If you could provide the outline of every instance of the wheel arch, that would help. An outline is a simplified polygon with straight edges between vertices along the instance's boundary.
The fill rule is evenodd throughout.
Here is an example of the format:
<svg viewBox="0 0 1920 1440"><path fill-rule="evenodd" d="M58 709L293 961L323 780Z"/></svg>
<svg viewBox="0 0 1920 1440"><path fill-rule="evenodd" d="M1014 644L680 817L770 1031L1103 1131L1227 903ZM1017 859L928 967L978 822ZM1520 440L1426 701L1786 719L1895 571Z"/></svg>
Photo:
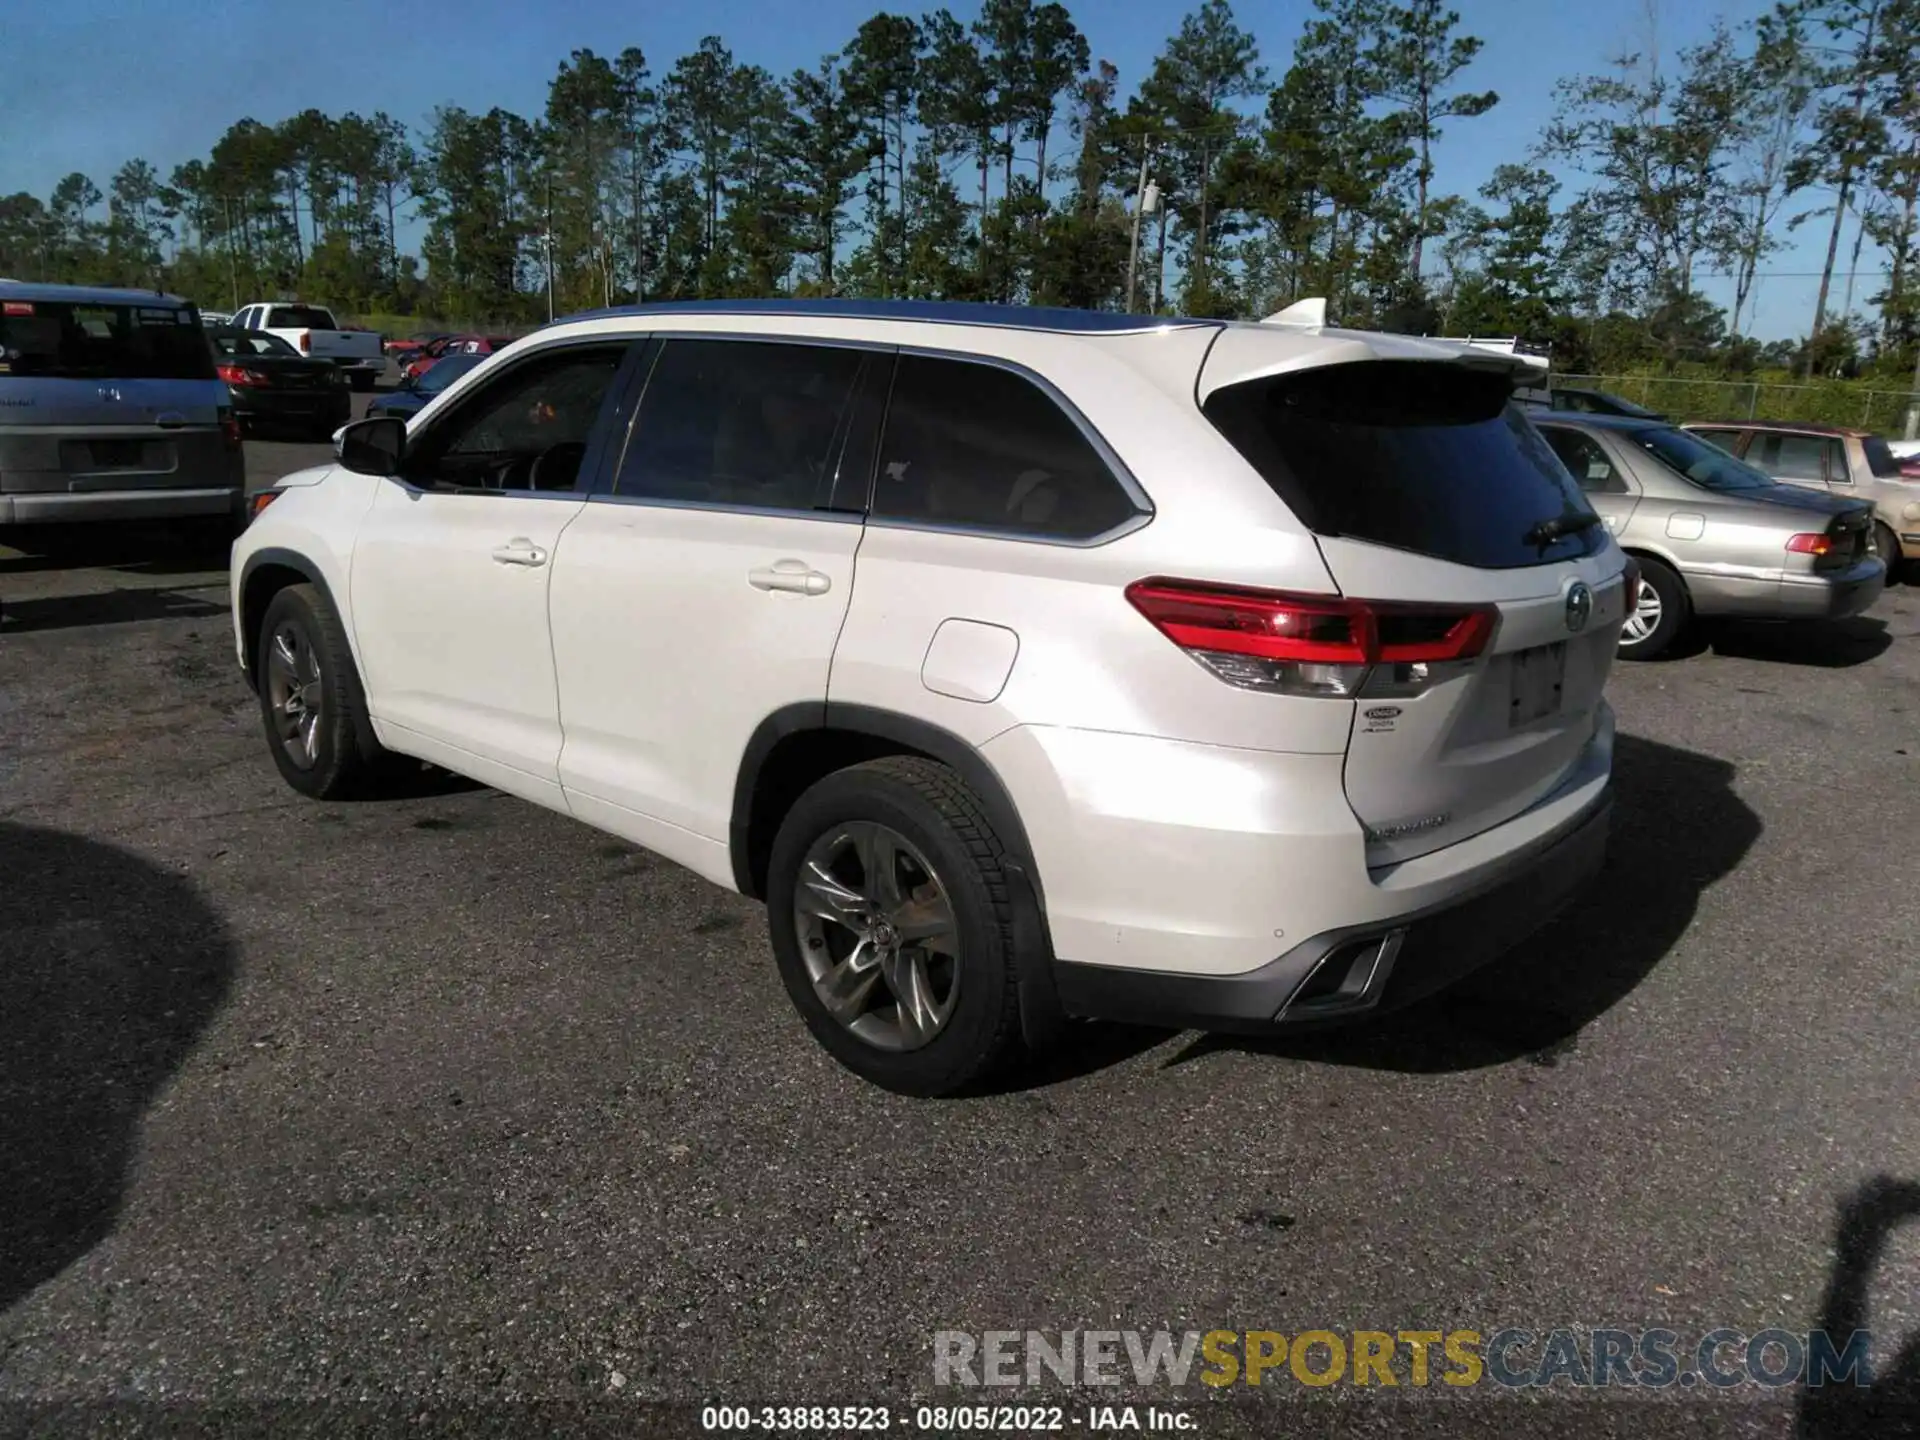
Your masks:
<svg viewBox="0 0 1920 1440"><path fill-rule="evenodd" d="M1675 575L1683 590L1690 594L1683 568L1677 559L1668 551L1638 542L1620 545L1622 552L1640 561L1651 560L1658 563Z"/></svg>
<svg viewBox="0 0 1920 1440"><path fill-rule="evenodd" d="M250 683L257 688L258 672L257 638L261 622L275 594L296 584L311 584L319 591L345 626L346 616L319 566L298 552L281 547L263 547L249 555L242 568L236 587L236 601L240 619L239 638L244 669ZM352 638L348 631L350 652Z"/></svg>
<svg viewBox="0 0 1920 1440"><path fill-rule="evenodd" d="M772 840L787 812L807 787L836 770L885 755L916 754L952 768L979 799L1005 850L1004 866L1013 890L1014 932L1023 1031L1030 1043L1041 1044L1062 1019L1053 979L1051 942L1045 917L1044 893L1025 828L1007 786L978 748L953 733L924 720L875 707L827 701L786 706L764 718L747 742L737 776L729 834L730 859L737 888L750 898L765 900Z"/></svg>

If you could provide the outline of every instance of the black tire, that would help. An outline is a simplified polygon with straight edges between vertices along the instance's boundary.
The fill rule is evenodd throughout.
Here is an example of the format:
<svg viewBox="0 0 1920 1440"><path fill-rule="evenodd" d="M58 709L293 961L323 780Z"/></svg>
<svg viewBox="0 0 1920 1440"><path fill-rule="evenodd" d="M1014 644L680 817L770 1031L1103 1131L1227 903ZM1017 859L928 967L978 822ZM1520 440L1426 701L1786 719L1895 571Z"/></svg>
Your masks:
<svg viewBox="0 0 1920 1440"><path fill-rule="evenodd" d="M1886 584L1890 586L1899 583L1904 562L1903 554L1898 537L1891 528L1883 522L1875 521L1873 531L1873 549L1886 567Z"/></svg>
<svg viewBox="0 0 1920 1440"><path fill-rule="evenodd" d="M1637 641L1629 640L1627 630L1623 628L1618 654L1624 660L1653 660L1669 650L1686 628L1691 618L1690 599L1678 575L1662 562L1649 558L1640 558L1641 585L1657 597L1659 608L1658 620L1644 637Z"/></svg>
<svg viewBox="0 0 1920 1440"><path fill-rule="evenodd" d="M256 640L256 686L267 744L283 777L292 788L314 799L333 799L370 789L387 754L374 739L362 688L342 624L324 595L312 584L298 584L279 590L267 605ZM303 696L315 695L310 677L317 678L317 713L312 722L310 748L304 723L295 720L293 736L286 733L291 712L284 702L288 670L276 656L277 642L284 633L289 639ZM299 713L310 710L304 698Z"/></svg>
<svg viewBox="0 0 1920 1440"><path fill-rule="evenodd" d="M371 372L358 370L350 372L350 384L353 391L363 393L371 391L374 387L375 377Z"/></svg>
<svg viewBox="0 0 1920 1440"><path fill-rule="evenodd" d="M769 925L776 962L788 993L818 1041L848 1070L890 1091L924 1097L951 1095L1012 1067L1023 1054L1016 977L1012 893L1004 867L1005 850L974 794L951 769L919 756L894 756L863 763L829 775L804 792L783 821L771 850L768 891ZM803 865L813 847L849 821L887 826L926 858L951 911L958 948L950 1016L932 1039L913 1049L880 1049L834 1018L816 992L807 964L795 901Z"/></svg>

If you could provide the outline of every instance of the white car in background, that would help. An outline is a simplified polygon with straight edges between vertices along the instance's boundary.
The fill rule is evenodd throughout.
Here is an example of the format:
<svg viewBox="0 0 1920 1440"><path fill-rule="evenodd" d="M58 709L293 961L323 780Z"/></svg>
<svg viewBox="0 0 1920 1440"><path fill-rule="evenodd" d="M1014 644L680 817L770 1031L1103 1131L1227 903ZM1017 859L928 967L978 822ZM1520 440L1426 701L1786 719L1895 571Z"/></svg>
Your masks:
<svg viewBox="0 0 1920 1440"><path fill-rule="evenodd" d="M818 1040L849 1069L900 1092L947 1094L1043 1043L1063 1015L1254 1031L1369 1015L1424 996L1514 944L1562 906L1602 863L1615 723L1602 695L1634 584L1631 567L1537 431L1508 400L1519 362L1469 347L1296 323L1240 324L955 304L795 301L685 304L610 311L553 324L464 377L415 417L362 420L341 433L340 462L289 477L234 548L233 612L239 661L259 696L271 756L290 785L316 798L376 785L393 752L449 768L642 845L767 905L779 976Z"/></svg>

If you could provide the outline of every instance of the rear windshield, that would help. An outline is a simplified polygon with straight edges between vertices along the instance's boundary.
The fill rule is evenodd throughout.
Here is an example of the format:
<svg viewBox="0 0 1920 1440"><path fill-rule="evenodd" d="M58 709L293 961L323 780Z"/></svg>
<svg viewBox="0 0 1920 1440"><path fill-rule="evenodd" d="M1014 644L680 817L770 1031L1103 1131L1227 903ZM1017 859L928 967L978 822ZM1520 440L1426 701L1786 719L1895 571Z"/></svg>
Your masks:
<svg viewBox="0 0 1920 1440"><path fill-rule="evenodd" d="M329 311L311 306L283 306L271 308L267 324L270 329L312 329L331 330L336 328L334 318Z"/></svg>
<svg viewBox="0 0 1920 1440"><path fill-rule="evenodd" d="M1776 482L1764 472L1743 462L1701 436L1674 427L1657 427L1631 431L1631 440L1683 478L1706 489L1717 491L1751 490L1772 487Z"/></svg>
<svg viewBox="0 0 1920 1440"><path fill-rule="evenodd" d="M1510 398L1511 383L1502 375L1428 362L1385 361L1346 364L1224 387L1205 401L1204 413L1313 531L1324 536L1345 536L1480 568L1515 568L1592 553L1606 544L1604 527L1592 524L1540 544L1539 523L1594 514L1579 486Z"/></svg>
<svg viewBox="0 0 1920 1440"><path fill-rule="evenodd" d="M1893 454L1886 440L1879 437L1866 437L1861 441L1871 475L1882 478L1896 478L1902 475L1900 462Z"/></svg>
<svg viewBox="0 0 1920 1440"><path fill-rule="evenodd" d="M213 333L212 343L223 356L268 356L280 358L304 358L288 342L266 332L233 330L224 330Z"/></svg>
<svg viewBox="0 0 1920 1440"><path fill-rule="evenodd" d="M195 310L174 305L101 305L41 301L25 302L7 301L0 317L0 374L54 378L211 380L216 378L211 348Z"/></svg>

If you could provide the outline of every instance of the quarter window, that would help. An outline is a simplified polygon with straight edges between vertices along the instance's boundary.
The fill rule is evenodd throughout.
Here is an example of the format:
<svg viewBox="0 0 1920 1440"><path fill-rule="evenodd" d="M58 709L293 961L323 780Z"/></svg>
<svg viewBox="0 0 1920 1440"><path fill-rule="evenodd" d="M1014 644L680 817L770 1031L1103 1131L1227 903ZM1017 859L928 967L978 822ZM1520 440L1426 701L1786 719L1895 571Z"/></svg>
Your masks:
<svg viewBox="0 0 1920 1440"><path fill-rule="evenodd" d="M903 354L898 363L874 483L872 513L875 518L1056 539L1089 539L1111 530L1140 512L1096 448L1061 406L1028 379L998 366Z"/></svg>
<svg viewBox="0 0 1920 1440"><path fill-rule="evenodd" d="M408 479L418 484L493 490L572 490L626 349L624 345L568 347L526 361L484 385L443 422L437 423L409 452L404 470Z"/></svg>
<svg viewBox="0 0 1920 1440"><path fill-rule="evenodd" d="M855 387L868 352L846 347L737 341L668 339L652 367L615 488L619 495L687 504L804 511L827 504Z"/></svg>

